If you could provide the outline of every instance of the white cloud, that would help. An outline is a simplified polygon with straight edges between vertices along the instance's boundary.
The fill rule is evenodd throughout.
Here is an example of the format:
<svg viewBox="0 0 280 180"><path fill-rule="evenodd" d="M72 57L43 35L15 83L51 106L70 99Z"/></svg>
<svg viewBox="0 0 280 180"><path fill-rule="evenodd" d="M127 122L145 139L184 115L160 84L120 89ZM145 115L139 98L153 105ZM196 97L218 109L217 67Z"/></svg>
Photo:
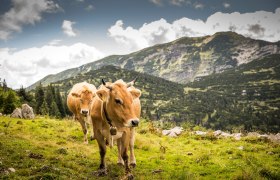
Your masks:
<svg viewBox="0 0 280 180"><path fill-rule="evenodd" d="M47 44L53 46L60 44L62 40L58 39L53 39L55 40L52 40Z"/></svg>
<svg viewBox="0 0 280 180"><path fill-rule="evenodd" d="M275 12L258 11L251 13L246 13L242 14L238 12L228 13L217 12L208 17L206 21L199 20L195 20L184 17L180 19L176 20L171 23L167 22L164 18L153 22L143 24L138 30L130 26L124 27L123 21L119 20L112 26L108 30L108 35L122 45L124 45L132 51L147 47L155 44L168 42L184 36L194 37L207 35L211 35L217 32L224 31L234 31L245 36L257 39L260 39L268 41L280 41L280 8L276 8Z"/></svg>
<svg viewBox="0 0 280 180"><path fill-rule="evenodd" d="M94 6L92 5L88 5L85 9L88 11L90 11L94 9Z"/></svg>
<svg viewBox="0 0 280 180"><path fill-rule="evenodd" d="M86 63L88 63L101 58L105 56L102 53L94 47L81 43L77 43L70 46L54 46L48 45L38 48L34 47L34 48L25 49L18 51L13 50L6 48L0 49L0 77L5 78L9 86L13 88L18 88L22 85L26 87L37 81L41 79L47 75L57 73L67 69L76 67Z"/></svg>
<svg viewBox="0 0 280 180"><path fill-rule="evenodd" d="M204 8L204 4L197 2L193 4L193 7L196 9L203 9Z"/></svg>
<svg viewBox="0 0 280 180"><path fill-rule="evenodd" d="M162 0L151 0L149 1L158 6L162 6L163 5Z"/></svg>
<svg viewBox="0 0 280 180"><path fill-rule="evenodd" d="M65 34L70 37L74 37L78 35L77 34L76 31L75 33L72 26L76 23L71 21L65 20L64 20L62 24L62 29Z"/></svg>
<svg viewBox="0 0 280 180"><path fill-rule="evenodd" d="M231 5L229 3L225 2L223 4L224 8L227 8L225 9L230 8Z"/></svg>
<svg viewBox="0 0 280 180"><path fill-rule="evenodd" d="M51 0L12 0L12 8L8 11L2 15L0 17L0 40L5 40L9 39L12 33L17 32L21 32L24 25L32 24L33 25L38 22L41 21L43 12L44 13L51 13L56 12L61 9L58 4L55 3Z"/></svg>

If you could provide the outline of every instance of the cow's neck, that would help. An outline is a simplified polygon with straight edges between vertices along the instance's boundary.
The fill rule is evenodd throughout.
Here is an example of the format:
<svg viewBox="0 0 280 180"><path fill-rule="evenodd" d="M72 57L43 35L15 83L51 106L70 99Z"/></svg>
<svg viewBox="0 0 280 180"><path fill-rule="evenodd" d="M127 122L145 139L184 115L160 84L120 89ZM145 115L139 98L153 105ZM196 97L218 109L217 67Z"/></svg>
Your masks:
<svg viewBox="0 0 280 180"><path fill-rule="evenodd" d="M110 131L111 135L116 135L117 133L117 131L116 126L115 128L112 124L112 120L109 118L106 108L106 104L107 103L103 102L103 112L105 116L105 118L110 127Z"/></svg>

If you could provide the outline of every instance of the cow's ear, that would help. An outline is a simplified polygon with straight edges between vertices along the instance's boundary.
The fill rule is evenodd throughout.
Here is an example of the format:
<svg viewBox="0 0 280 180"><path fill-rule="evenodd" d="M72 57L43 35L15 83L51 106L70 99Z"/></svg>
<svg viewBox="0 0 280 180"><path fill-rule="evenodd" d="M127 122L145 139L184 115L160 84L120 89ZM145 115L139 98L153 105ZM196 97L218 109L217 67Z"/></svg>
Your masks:
<svg viewBox="0 0 280 180"><path fill-rule="evenodd" d="M80 95L76 93L72 93L72 97L73 96L77 98L78 98L82 97Z"/></svg>
<svg viewBox="0 0 280 180"><path fill-rule="evenodd" d="M141 91L138 89L131 89L130 92L132 95L134 99L139 98L141 95Z"/></svg>
<svg viewBox="0 0 280 180"><path fill-rule="evenodd" d="M108 94L107 93L106 91L101 89L102 90L98 90L96 93L96 94L102 101L106 101L107 99Z"/></svg>

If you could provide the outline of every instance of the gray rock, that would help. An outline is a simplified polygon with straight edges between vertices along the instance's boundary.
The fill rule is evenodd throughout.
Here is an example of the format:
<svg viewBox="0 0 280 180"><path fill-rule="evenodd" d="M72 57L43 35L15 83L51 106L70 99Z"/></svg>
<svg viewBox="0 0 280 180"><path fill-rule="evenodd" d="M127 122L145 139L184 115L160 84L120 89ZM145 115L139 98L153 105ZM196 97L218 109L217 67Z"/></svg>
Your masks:
<svg viewBox="0 0 280 180"><path fill-rule="evenodd" d="M176 137L182 133L183 129L184 128L180 127L177 126L172 129L168 130L164 130L163 129L162 134L167 136L168 135L170 137Z"/></svg>
<svg viewBox="0 0 280 180"><path fill-rule="evenodd" d="M8 168L9 171L14 173L16 170L13 168Z"/></svg>
<svg viewBox="0 0 280 180"><path fill-rule="evenodd" d="M34 116L33 108L31 107L27 104L22 104L22 117L25 119L34 119L35 115Z"/></svg>
<svg viewBox="0 0 280 180"><path fill-rule="evenodd" d="M22 112L20 108L16 108L11 115L12 118L22 118Z"/></svg>

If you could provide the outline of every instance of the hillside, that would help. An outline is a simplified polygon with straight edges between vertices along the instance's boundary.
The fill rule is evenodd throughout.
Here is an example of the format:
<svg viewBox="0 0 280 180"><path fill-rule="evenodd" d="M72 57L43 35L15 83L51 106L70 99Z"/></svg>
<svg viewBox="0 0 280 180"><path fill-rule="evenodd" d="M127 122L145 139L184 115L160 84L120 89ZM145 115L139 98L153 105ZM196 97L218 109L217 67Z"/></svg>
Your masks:
<svg viewBox="0 0 280 180"><path fill-rule="evenodd" d="M232 32L222 32L209 36L191 38L193 37L184 37L169 43L157 45L126 55L117 55L106 57L98 61L83 65L77 68L67 70L54 75L50 75L27 88L29 90L34 89L40 81L44 85L71 77L88 72L91 70L95 70L108 65L114 65L126 69L148 74L166 79L174 82L183 83L191 82L197 78L209 75L213 73L220 73L227 69L230 69L258 58L264 57L271 54L280 53L279 43L274 43L257 40L254 40Z"/></svg>
<svg viewBox="0 0 280 180"><path fill-rule="evenodd" d="M209 135L202 137L196 136L186 132L177 138L163 137L153 131L153 125L142 119L140 125L136 130L135 153L137 161L137 165L133 172L136 180L139 179L151 180L156 179L224 179L280 179L280 163L279 159L280 153L280 146L260 139L252 138L243 138L239 141L232 139L216 139ZM76 122L72 121L48 119L42 118L31 120L12 119L5 117L0 119L0 179L96 179L100 180L115 179L120 179L124 178L124 168L117 165L117 147L107 148L106 161L108 169L108 175L104 177L99 177L95 175L99 164L99 155L98 146L96 141L90 141L88 145L83 144L83 135L80 125Z"/></svg>
<svg viewBox="0 0 280 180"><path fill-rule="evenodd" d="M97 70L93 70L52 84L60 87L61 92L64 94L77 82L86 81L99 87L101 78L112 81L119 79L123 79L128 82L138 76L136 87L142 90L141 102L142 104L142 116L148 119L155 120L160 120L167 126L176 123L190 127L193 127L197 125L213 129L220 129L232 131L252 131L279 132L280 100L280 96L279 92L280 86L280 55L274 55L256 60L246 64L241 65L235 69L201 78L195 82L184 85L165 80L160 78L112 66L105 66Z"/></svg>

